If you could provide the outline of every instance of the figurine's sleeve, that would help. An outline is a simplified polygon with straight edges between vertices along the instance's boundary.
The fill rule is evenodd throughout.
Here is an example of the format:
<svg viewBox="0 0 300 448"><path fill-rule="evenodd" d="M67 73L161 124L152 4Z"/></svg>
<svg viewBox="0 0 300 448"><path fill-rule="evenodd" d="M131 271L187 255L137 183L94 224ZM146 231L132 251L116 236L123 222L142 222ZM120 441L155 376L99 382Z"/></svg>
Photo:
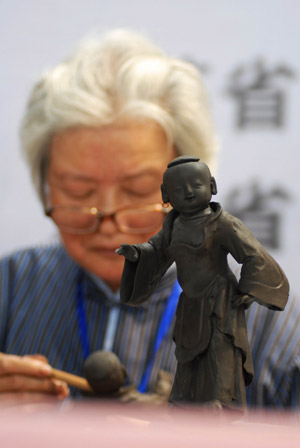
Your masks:
<svg viewBox="0 0 300 448"><path fill-rule="evenodd" d="M156 286L172 262L167 252L162 229L160 232L150 239L148 243L139 244L135 245L139 252L139 260L136 262L131 262L126 259L121 281L120 294L120 299L122 303L133 305L138 305L146 300L150 297Z"/></svg>
<svg viewBox="0 0 300 448"><path fill-rule="evenodd" d="M238 219L225 212L222 219L223 223L223 243L225 248L235 259L238 263L242 264L241 274L238 287L240 292L255 297L255 301L260 304L276 310L283 310L287 302L289 291L289 283L283 271L279 265L257 240L247 227Z"/></svg>

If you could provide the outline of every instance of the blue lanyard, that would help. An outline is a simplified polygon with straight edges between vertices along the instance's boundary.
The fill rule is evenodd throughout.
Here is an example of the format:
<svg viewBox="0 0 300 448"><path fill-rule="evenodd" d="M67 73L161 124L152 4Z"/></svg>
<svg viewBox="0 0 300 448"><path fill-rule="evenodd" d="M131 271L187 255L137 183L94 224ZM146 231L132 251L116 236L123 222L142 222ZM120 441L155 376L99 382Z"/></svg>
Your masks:
<svg viewBox="0 0 300 448"><path fill-rule="evenodd" d="M76 297L77 315L79 327L79 332L85 359L90 355L90 346L88 337L88 333L87 322L84 307L84 303L83 280L83 274L80 270L77 278L76 289Z"/></svg>
<svg viewBox="0 0 300 448"><path fill-rule="evenodd" d="M179 297L181 289L176 279L171 293L169 298L158 328L158 331L156 335L153 351L150 359L146 367L140 384L137 390L142 393L146 392L150 378L156 354L159 349L166 334L171 324L176 310Z"/></svg>
<svg viewBox="0 0 300 448"><path fill-rule="evenodd" d="M176 279L171 294L168 300L158 328L151 357L146 366L142 379L138 388L138 391L142 393L146 392L151 374L156 355L171 324L176 310L181 289ZM85 359L90 355L90 345L88 335L88 329L84 306L83 277L82 271L80 271L78 276L76 285L77 313L80 335L82 345Z"/></svg>

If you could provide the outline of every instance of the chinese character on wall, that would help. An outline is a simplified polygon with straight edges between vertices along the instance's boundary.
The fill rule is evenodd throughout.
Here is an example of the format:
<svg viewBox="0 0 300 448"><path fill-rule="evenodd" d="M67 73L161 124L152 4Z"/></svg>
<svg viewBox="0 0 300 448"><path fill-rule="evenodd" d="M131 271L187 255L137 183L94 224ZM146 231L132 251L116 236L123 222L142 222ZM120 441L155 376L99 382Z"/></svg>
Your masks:
<svg viewBox="0 0 300 448"><path fill-rule="evenodd" d="M238 188L233 189L227 197L226 203L226 207L228 211L238 218L242 220L245 224L262 244L264 246L271 249L278 249L281 247L280 234L281 222L283 215L284 204L291 199L289 195L283 188L274 188L267 191L263 191L257 182L255 181L243 190Z"/></svg>
<svg viewBox="0 0 300 448"><path fill-rule="evenodd" d="M230 77L229 93L234 97L237 103L237 117L236 121L237 127L242 128L260 127L261 128L281 128L284 124L286 101L286 93L282 87L282 80L292 79L295 76L293 71L285 65L279 65L271 70L267 68L264 61L259 59L251 66L242 65L236 68L232 73Z"/></svg>

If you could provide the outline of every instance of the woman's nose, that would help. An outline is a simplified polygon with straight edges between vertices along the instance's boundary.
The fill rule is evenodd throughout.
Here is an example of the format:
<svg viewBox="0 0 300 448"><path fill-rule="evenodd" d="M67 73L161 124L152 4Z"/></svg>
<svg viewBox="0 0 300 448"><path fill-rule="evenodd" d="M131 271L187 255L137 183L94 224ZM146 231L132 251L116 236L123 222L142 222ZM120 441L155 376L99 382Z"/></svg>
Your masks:
<svg viewBox="0 0 300 448"><path fill-rule="evenodd" d="M120 203L121 198L120 197L122 192L118 186L119 185L111 185L107 186L102 186L98 194L97 206L100 211L106 215L112 214L113 213L120 208L121 204Z"/></svg>
<svg viewBox="0 0 300 448"><path fill-rule="evenodd" d="M116 186L108 185L110 186L102 186L101 191L98 196L98 209L105 215L101 218L98 231L102 234L111 236L118 232L118 230L113 214L120 208L119 199L120 201L118 189Z"/></svg>
<svg viewBox="0 0 300 448"><path fill-rule="evenodd" d="M111 236L117 233L118 231L118 229L113 215L109 215L101 218L101 219L98 231L102 234Z"/></svg>

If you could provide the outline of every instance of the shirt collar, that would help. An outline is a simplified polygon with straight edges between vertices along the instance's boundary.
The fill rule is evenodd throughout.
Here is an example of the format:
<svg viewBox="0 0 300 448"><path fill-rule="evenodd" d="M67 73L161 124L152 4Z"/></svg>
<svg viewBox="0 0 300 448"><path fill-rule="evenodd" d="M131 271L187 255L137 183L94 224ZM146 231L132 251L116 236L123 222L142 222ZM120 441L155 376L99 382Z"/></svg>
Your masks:
<svg viewBox="0 0 300 448"><path fill-rule="evenodd" d="M88 271L85 271L88 278L91 280L94 287L102 292L108 303L112 305L120 305L120 291L118 290L115 292L99 277L95 274Z"/></svg>

